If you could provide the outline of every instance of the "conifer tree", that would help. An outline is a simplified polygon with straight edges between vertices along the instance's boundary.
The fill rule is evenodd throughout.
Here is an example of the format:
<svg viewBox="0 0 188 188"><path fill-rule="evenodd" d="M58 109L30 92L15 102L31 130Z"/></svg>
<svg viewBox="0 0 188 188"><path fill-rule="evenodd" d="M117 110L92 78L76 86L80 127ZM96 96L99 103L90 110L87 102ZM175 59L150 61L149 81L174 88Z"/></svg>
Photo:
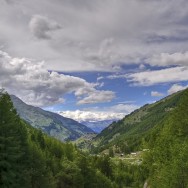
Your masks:
<svg viewBox="0 0 188 188"><path fill-rule="evenodd" d="M22 160L24 155L23 146L25 142L25 136L22 134L25 134L25 131L24 131L19 118L14 108L11 100L9 94L5 93L1 95L0 100L0 154L0 187L19 187L21 179L23 180L22 176L23 168L23 162Z"/></svg>

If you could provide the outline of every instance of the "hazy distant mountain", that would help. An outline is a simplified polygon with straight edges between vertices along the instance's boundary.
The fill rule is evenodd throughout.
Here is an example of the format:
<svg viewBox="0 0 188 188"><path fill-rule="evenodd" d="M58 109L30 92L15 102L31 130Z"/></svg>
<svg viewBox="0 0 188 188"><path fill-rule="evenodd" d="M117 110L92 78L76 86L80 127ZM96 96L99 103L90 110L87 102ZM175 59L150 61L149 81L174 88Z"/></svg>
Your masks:
<svg viewBox="0 0 188 188"><path fill-rule="evenodd" d="M92 133L95 132L91 130L91 129L84 125L76 121L69 118L66 118L58 114L43 110L43 109L29 105L28 105L21 100L17 97L11 94L11 98L18 113L22 119L23 119L34 127L37 128L41 129L41 130L49 135L54 137L62 141L69 140L74 140L87 133Z"/></svg>
<svg viewBox="0 0 188 188"><path fill-rule="evenodd" d="M113 122L113 120L104 120L102 121L83 121L79 122L81 123L92 129L94 132L99 133Z"/></svg>

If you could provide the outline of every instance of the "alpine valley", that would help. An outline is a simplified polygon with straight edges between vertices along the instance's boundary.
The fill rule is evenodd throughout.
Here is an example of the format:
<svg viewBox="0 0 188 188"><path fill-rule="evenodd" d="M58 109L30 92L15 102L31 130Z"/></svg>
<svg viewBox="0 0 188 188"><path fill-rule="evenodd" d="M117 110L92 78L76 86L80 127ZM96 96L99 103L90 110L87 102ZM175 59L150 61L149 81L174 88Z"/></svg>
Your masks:
<svg viewBox="0 0 188 188"><path fill-rule="evenodd" d="M188 188L188 0L0 0L0 188Z"/></svg>
<svg viewBox="0 0 188 188"><path fill-rule="evenodd" d="M100 134L96 135L91 130L80 124L72 120L61 117L53 113L47 112L35 107L24 104L21 100L14 96L9 96L6 92L1 93L0 100L0 187L39 188L39 187L60 188L127 188L140 188L144 187L159 188L186 188L188 183L188 90L187 89L171 95L155 103L146 105L126 116L122 120L113 123L102 131ZM59 141L59 140L74 139L79 138L76 142L78 147L74 144ZM51 133L49 126L55 127L57 133L50 136L46 135ZM65 127L69 132L68 136L59 137L65 135ZM71 129L68 128L67 120ZM57 139L53 138L57 135ZM16 107L17 111L13 108ZM79 146L82 150L78 149Z"/></svg>

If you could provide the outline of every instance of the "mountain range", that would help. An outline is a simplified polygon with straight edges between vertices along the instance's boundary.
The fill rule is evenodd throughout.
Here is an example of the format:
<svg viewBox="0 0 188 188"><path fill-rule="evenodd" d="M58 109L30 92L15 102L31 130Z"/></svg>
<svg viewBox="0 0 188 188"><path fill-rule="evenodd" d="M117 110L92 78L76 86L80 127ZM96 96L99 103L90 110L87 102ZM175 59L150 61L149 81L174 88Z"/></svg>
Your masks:
<svg viewBox="0 0 188 188"><path fill-rule="evenodd" d="M88 139L86 141L86 145L91 147L93 152L99 152L109 148L115 145L119 145L121 151L126 152L133 151L139 148L141 144L144 137L155 128L159 128L161 123L176 106L181 97L182 92L177 92L155 103L151 104L147 104L128 115L123 118L123 119L116 122L108 121L91 122L85 121L80 123L76 121L69 118L66 118L58 114L41 109L41 108L28 105L21 100L17 97L11 94L11 98L16 109L21 118L27 122L34 127L40 129L47 134L56 138L62 141L75 140L81 137L83 141L83 136L89 133L99 133L93 139L89 139L90 144L87 143Z"/></svg>
<svg viewBox="0 0 188 188"><path fill-rule="evenodd" d="M28 105L22 101L22 100L17 97L13 95L11 95L11 99L13 102L15 108L16 108L17 112L21 118L34 127L40 129L44 132L51 136L56 138L62 141L73 140L75 140L85 134L89 133L93 133L94 131L86 126L72 119L68 118L66 118L58 114L52 112L46 111L38 107L33 107L35 106Z"/></svg>
<svg viewBox="0 0 188 188"><path fill-rule="evenodd" d="M113 122L113 120L104 120L102 121L80 121L80 124L81 122L84 126L85 125L91 129L96 133L99 133Z"/></svg>

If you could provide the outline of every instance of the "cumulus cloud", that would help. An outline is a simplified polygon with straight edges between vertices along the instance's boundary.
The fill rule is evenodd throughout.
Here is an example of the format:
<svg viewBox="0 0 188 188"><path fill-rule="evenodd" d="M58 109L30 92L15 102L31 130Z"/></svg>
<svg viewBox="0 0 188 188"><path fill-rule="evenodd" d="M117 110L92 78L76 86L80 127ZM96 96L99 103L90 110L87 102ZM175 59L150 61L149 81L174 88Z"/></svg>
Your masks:
<svg viewBox="0 0 188 188"><path fill-rule="evenodd" d="M54 31L61 29L61 26L57 23L55 21L51 20L48 18L41 15L34 15L30 21L29 26L30 30L35 37L39 39L51 39L53 34L53 30Z"/></svg>
<svg viewBox="0 0 188 188"><path fill-rule="evenodd" d="M159 97L164 96L164 94L156 91L151 91L151 96L154 97Z"/></svg>
<svg viewBox="0 0 188 188"><path fill-rule="evenodd" d="M97 112L85 111L78 110L74 111L65 111L59 112L59 114L65 117L73 119L80 122L85 121L97 121L112 120L116 120L120 119L124 117L124 114L122 113L103 112Z"/></svg>
<svg viewBox="0 0 188 188"><path fill-rule="evenodd" d="M160 70L147 71L126 75L126 77L130 83L131 82L134 85L146 86L150 86L152 85L165 83L172 82L184 81L188 81L188 67L171 67L173 68L168 68Z"/></svg>
<svg viewBox="0 0 188 188"><path fill-rule="evenodd" d="M121 119L126 115L130 113L136 109L140 107L139 106L131 104L117 104L119 105L114 105L107 108L107 107L100 108L98 107L90 108L90 109L71 111L62 111L58 113L61 115L70 118L74 119L80 122L85 121L96 121L113 120L117 120Z"/></svg>
<svg viewBox="0 0 188 188"><path fill-rule="evenodd" d="M188 85L186 86L185 86L178 84L173 84L167 92L169 93L167 94L172 94L179 91L186 89L188 86Z"/></svg>
<svg viewBox="0 0 188 188"><path fill-rule="evenodd" d="M34 62L31 60L24 58L13 58L4 52L0 51L0 86L5 88L9 92L16 95L28 103L37 106L41 106L50 105L64 102L63 95L67 93L74 93L79 99L78 104L90 103L107 102L113 99L116 95L111 91L101 91L94 88L99 84L89 83L84 80L78 77L71 76L57 73L58 72L50 72L45 69L42 62ZM95 98L94 93L100 97ZM106 98L103 96L106 95Z"/></svg>

